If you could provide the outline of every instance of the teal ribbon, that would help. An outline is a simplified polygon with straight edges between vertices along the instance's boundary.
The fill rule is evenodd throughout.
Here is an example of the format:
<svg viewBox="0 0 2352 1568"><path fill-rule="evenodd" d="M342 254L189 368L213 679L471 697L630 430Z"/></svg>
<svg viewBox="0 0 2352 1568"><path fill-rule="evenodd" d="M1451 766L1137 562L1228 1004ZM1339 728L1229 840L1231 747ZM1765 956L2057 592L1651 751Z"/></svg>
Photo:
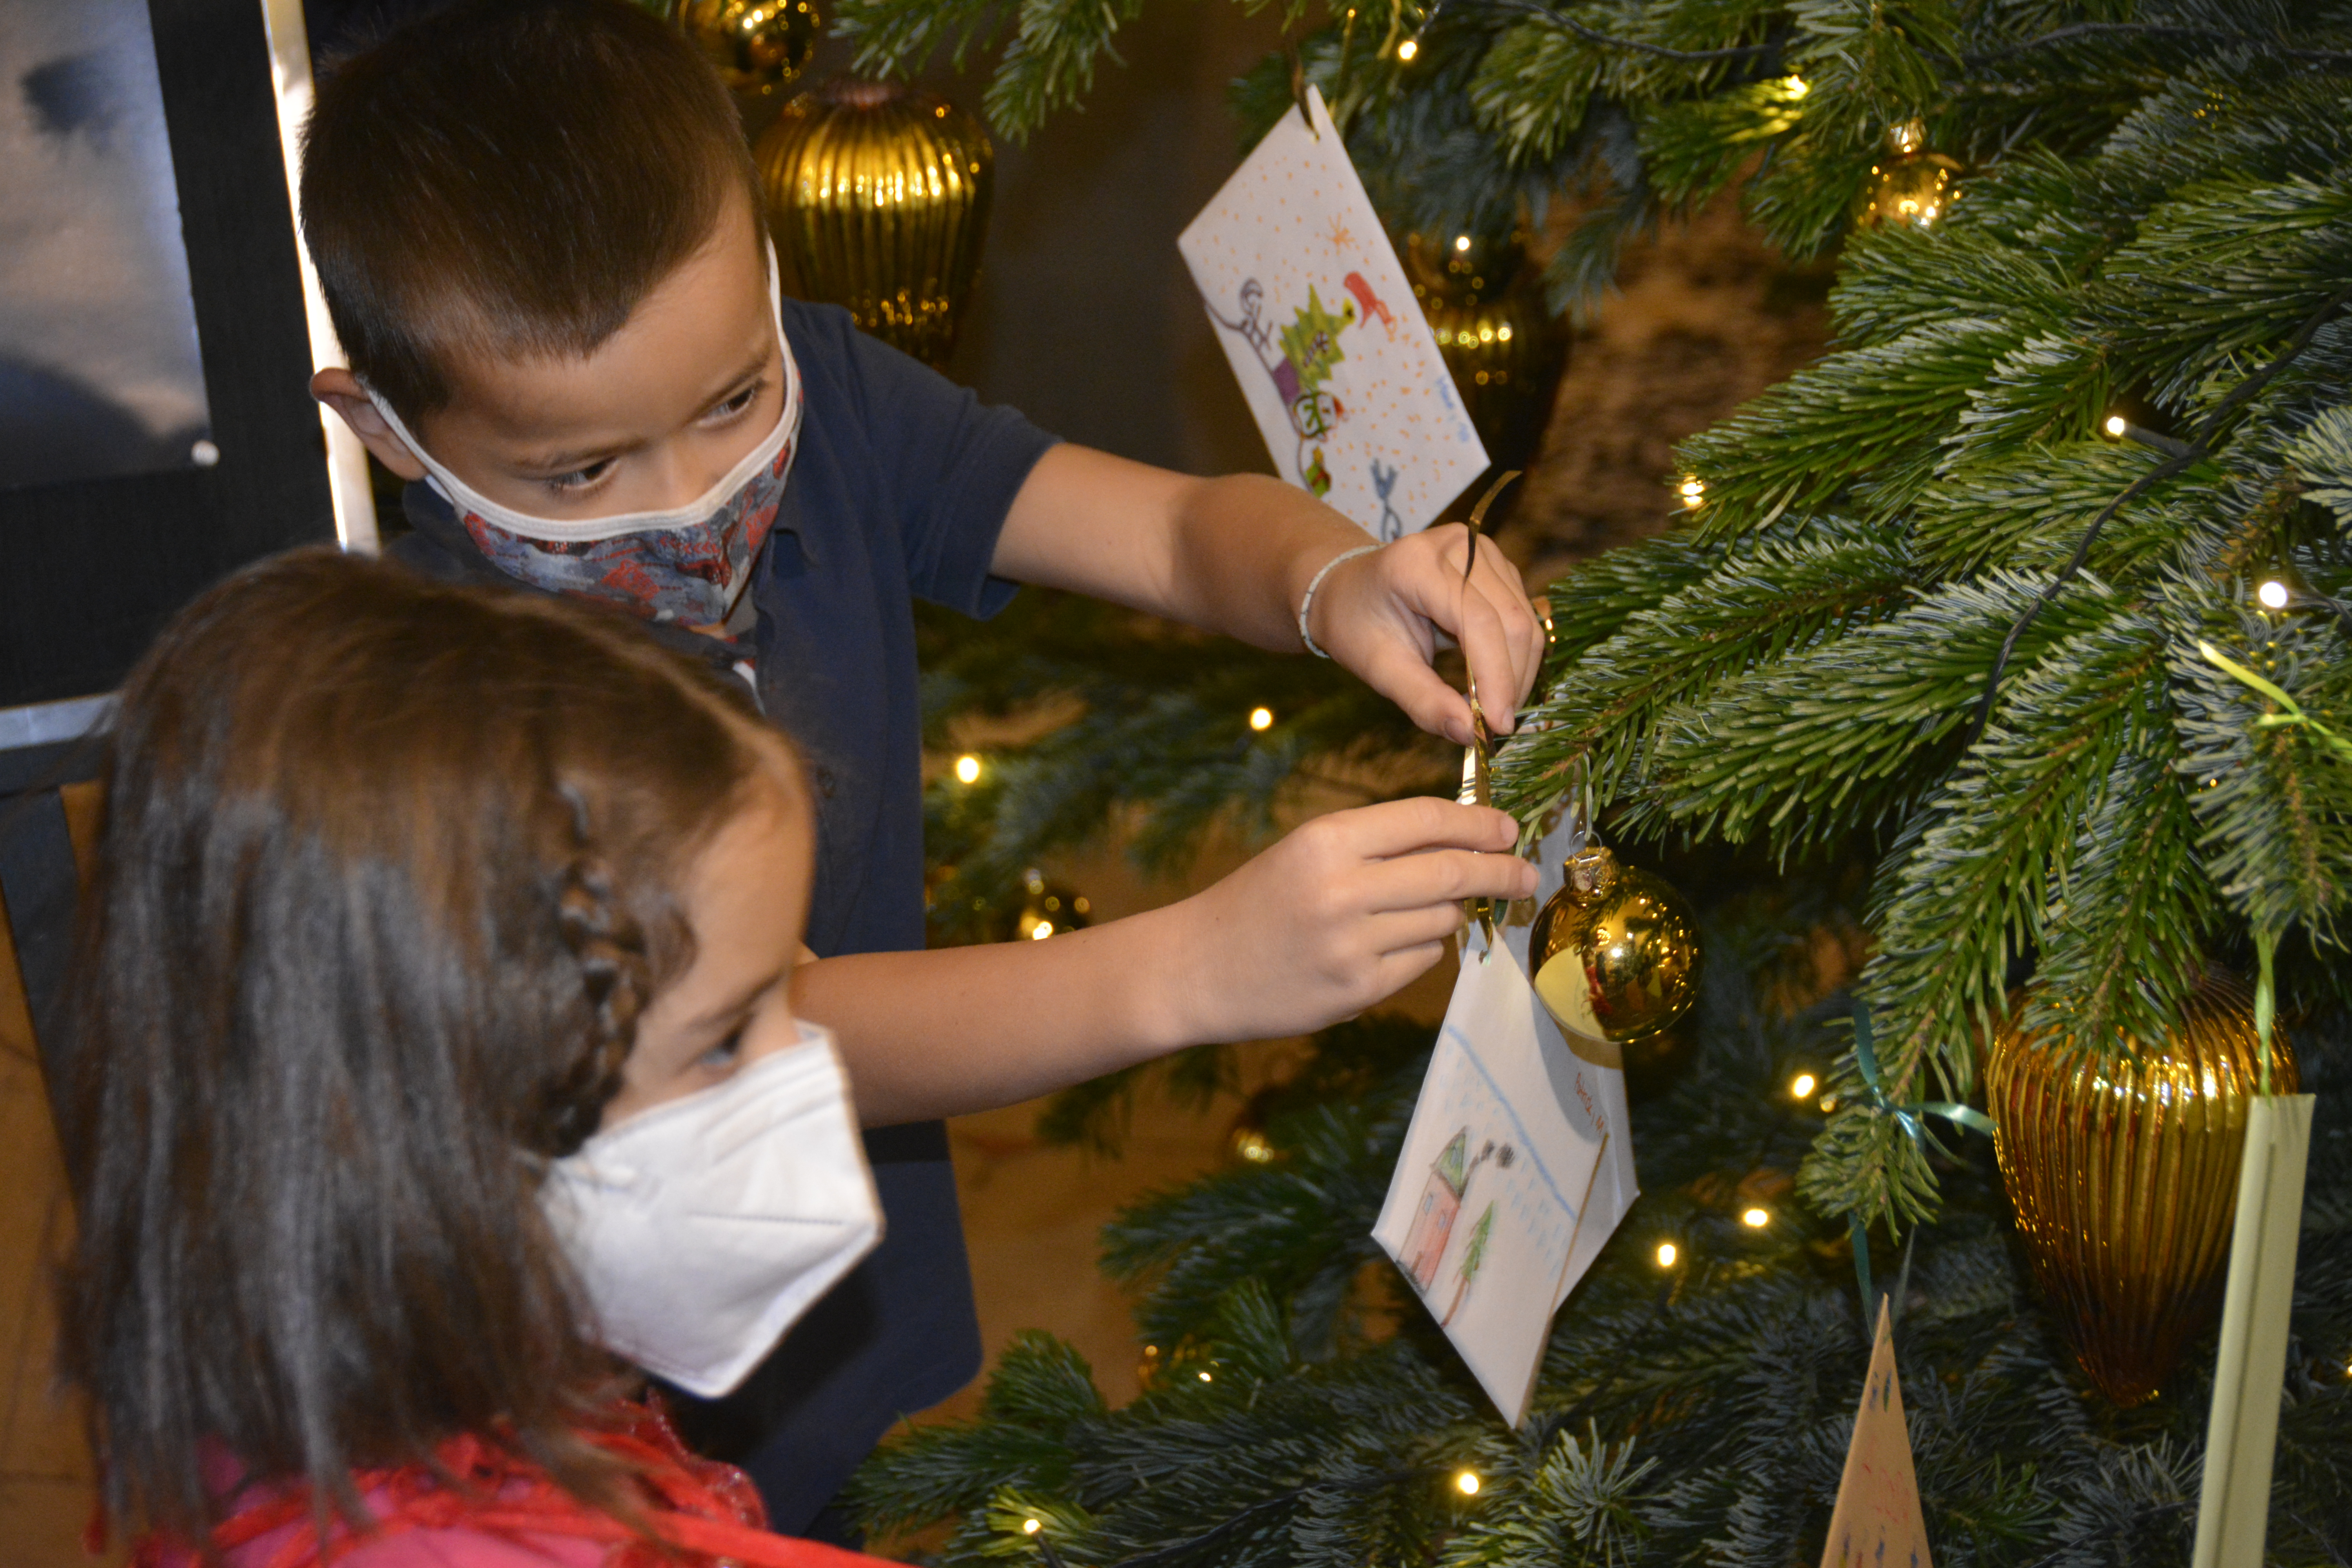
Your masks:
<svg viewBox="0 0 2352 1568"><path fill-rule="evenodd" d="M1866 1003L1857 998L1853 1010L1855 1056L1871 1103L1894 1115L1916 1141L1925 1136L1923 1115L1937 1115L1967 1129L1990 1136L1995 1131L1995 1122L1988 1116L1967 1105L1941 1100L1896 1105L1891 1101L1885 1091L1874 1053L1870 1012Z"/></svg>
<svg viewBox="0 0 2352 1568"><path fill-rule="evenodd" d="M1958 1126L1991 1136L1997 1127L1992 1119L1970 1107L1954 1102L1930 1101L1896 1105L1886 1095L1874 1053L1871 1014L1867 1003L1856 997L1853 1015L1855 1057L1868 1099L1877 1108L1893 1114L1916 1142L1926 1138L1924 1116L1939 1116ZM1853 1252L1865 1340L1874 1338L1873 1279L1866 1223L1859 1212L1849 1215L1850 1235Z"/></svg>

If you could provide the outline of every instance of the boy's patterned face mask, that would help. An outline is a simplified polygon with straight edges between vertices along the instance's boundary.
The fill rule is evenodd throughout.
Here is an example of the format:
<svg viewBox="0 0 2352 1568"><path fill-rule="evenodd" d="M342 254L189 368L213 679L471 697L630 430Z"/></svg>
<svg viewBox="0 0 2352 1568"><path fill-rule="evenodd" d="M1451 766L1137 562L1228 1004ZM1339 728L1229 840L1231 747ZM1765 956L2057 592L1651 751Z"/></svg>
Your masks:
<svg viewBox="0 0 2352 1568"><path fill-rule="evenodd" d="M427 470L431 486L446 500L485 558L500 570L533 587L616 605L654 621L701 627L727 624L750 582L753 563L773 523L796 447L803 406L801 378L781 323L772 257L770 290L784 379L783 405L773 431L709 490L684 508L569 521L545 519L513 510L480 495L429 455L383 400L369 394L376 410Z"/></svg>

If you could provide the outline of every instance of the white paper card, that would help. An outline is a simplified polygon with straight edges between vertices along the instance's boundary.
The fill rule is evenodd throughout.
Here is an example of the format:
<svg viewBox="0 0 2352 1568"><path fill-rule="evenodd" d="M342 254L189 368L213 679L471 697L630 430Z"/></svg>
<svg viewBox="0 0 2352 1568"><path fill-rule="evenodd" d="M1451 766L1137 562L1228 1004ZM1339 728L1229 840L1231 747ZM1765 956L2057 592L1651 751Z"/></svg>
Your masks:
<svg viewBox="0 0 2352 1568"><path fill-rule="evenodd" d="M1318 94L1308 89L1312 129L1296 108L1278 122L1177 241L1282 478L1309 489L1384 542L1426 527L1488 464L1404 272Z"/></svg>
<svg viewBox="0 0 2352 1568"><path fill-rule="evenodd" d="M1538 998L1536 1008L1539 1037L1556 1039L1589 1068L1585 1078L1597 1085L1598 1116L1602 1124L1621 1134L1609 1138L1601 1180L1613 1195L1613 1205L1595 1200L1599 1213L1612 1215L1610 1228L1627 1212L1639 1191L1631 1141L1622 1048L1600 1037L1598 1025L1580 1035L1565 1033ZM1579 831L1568 806L1554 808L1536 853L1539 879L1534 900L1512 907L1512 923L1524 972L1534 916L1565 884L1565 862L1571 853L1599 841L1589 830ZM1589 1257L1574 1265L1570 1286L1589 1268ZM1591 1245L1594 1252L1609 1232L1605 1229Z"/></svg>
<svg viewBox="0 0 2352 1568"><path fill-rule="evenodd" d="M1585 1271L1636 1194L1624 1122L1622 1074L1574 1053L1543 1010L1525 973L1528 925L1505 925L1491 951L1475 927L1465 941L1462 969L1374 1237L1396 1261L1505 1418L1515 1426L1525 1414L1555 1311Z"/></svg>

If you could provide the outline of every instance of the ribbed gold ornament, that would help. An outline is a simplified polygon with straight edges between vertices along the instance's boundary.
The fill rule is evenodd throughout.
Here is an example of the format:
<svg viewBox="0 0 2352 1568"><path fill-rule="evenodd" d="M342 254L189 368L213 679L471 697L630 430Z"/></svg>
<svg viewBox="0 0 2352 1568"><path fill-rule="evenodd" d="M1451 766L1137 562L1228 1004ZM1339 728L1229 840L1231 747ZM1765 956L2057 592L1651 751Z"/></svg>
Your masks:
<svg viewBox="0 0 2352 1568"><path fill-rule="evenodd" d="M761 96L777 91L799 75L811 58L823 21L814 0L679 0L674 16L677 27L697 46L735 93Z"/></svg>
<svg viewBox="0 0 2352 1568"><path fill-rule="evenodd" d="M1529 936L1528 966L1538 995L1569 1035L1621 1047L1647 1039L1670 1026L1690 1005L1696 995L1700 951L1695 919L1683 897L1662 879L1617 861L1609 850L1596 847L1576 852L1568 858L1565 884L1539 911Z"/></svg>
<svg viewBox="0 0 2352 1568"><path fill-rule="evenodd" d="M1448 239L1408 235L1405 259L1413 289L1474 425L1498 468L1524 467L1541 438L1569 353L1566 325L1549 310L1538 269L1530 265L1521 244L1483 242L1465 235Z"/></svg>
<svg viewBox="0 0 2352 1568"><path fill-rule="evenodd" d="M976 120L934 95L901 85L836 79L793 99L761 140L756 152L787 277L801 298L846 306L860 328L936 366L948 360L979 264L992 184L992 147Z"/></svg>
<svg viewBox="0 0 2352 1568"><path fill-rule="evenodd" d="M2076 1049L2062 1033L2026 1037L2012 1023L1997 1037L1985 1073L1998 1160L2038 1282L2085 1372L2108 1398L2126 1407L2153 1397L2218 1310L2230 1246L2247 1108L2259 1082L2258 1042L2250 996L2235 981L2213 973L2191 994L2177 1028L2157 1042L2113 1041L2100 1054ZM2283 1095L2298 1091L2298 1070L2283 1030L2273 1028L2273 1087Z"/></svg>

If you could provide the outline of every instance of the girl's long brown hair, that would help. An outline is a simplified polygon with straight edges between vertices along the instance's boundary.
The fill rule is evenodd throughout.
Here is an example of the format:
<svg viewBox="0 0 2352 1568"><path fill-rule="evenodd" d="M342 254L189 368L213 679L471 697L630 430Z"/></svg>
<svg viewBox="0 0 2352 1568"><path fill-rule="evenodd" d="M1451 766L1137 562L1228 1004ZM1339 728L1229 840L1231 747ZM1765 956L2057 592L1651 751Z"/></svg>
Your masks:
<svg viewBox="0 0 2352 1568"><path fill-rule="evenodd" d="M333 552L299 552L241 573L181 614L129 679L112 735L103 831L77 941L61 1120L79 1237L63 1285L63 1365L89 1397L110 1509L124 1522L201 1540L217 1511L202 1468L212 1444L259 1478L305 1478L356 1521L352 1468L416 1461L457 1432L501 1435L585 1497L609 1496L609 1474L572 1435L610 1387L610 1363L580 1336L572 1282L535 1198L546 1160L576 1149L615 1089L638 1008L690 955L673 887L756 772L782 754L739 691L608 616L547 598L441 584Z"/></svg>

